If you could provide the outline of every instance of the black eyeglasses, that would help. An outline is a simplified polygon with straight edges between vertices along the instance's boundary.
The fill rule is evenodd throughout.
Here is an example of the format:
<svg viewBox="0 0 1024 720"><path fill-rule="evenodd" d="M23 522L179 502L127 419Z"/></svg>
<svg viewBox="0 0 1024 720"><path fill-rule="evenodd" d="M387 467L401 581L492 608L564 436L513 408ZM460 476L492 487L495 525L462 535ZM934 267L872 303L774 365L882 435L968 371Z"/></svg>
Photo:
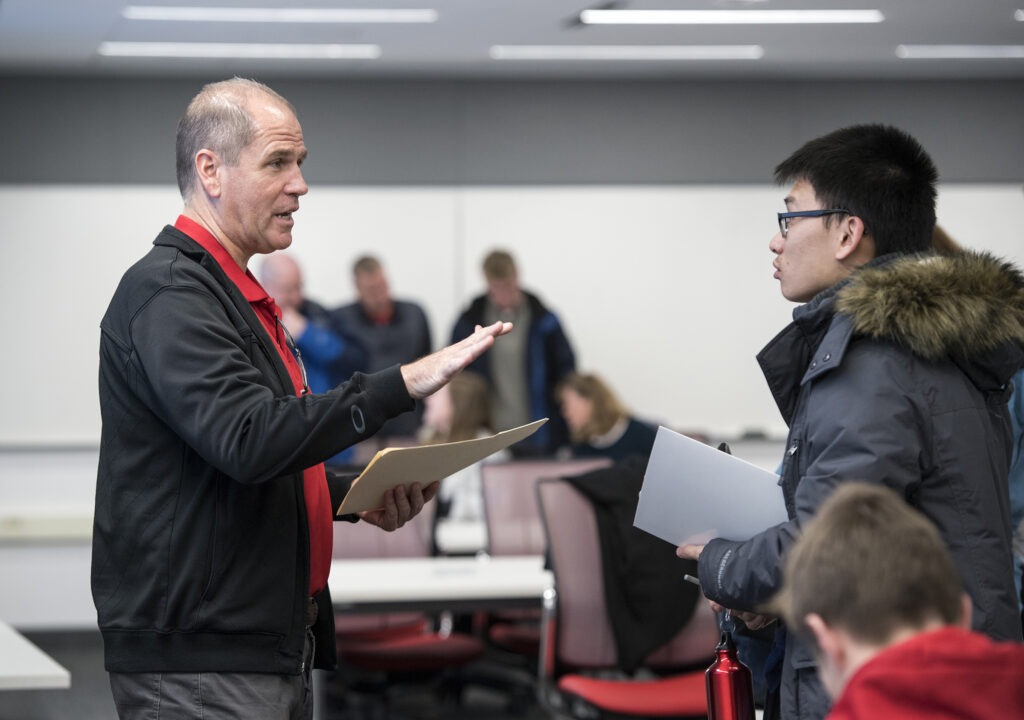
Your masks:
<svg viewBox="0 0 1024 720"><path fill-rule="evenodd" d="M778 213L778 222L781 234L783 238L787 237L790 219L801 217L820 217L835 214L852 214L844 209L823 209L821 210L815 210L788 212Z"/></svg>

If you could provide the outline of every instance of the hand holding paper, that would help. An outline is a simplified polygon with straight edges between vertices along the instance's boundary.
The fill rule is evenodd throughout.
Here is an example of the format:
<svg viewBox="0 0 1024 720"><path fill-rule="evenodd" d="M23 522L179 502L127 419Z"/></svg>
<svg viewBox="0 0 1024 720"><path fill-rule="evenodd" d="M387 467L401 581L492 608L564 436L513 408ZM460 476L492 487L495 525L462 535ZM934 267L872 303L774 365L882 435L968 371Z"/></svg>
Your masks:
<svg viewBox="0 0 1024 720"><path fill-rule="evenodd" d="M385 448L377 453L360 476L355 479L337 514L357 513L385 508L387 492L400 485L408 490L416 483L427 486L479 461L500 450L528 437L547 422L546 418L484 438L424 446L399 448Z"/></svg>
<svg viewBox="0 0 1024 720"><path fill-rule="evenodd" d="M410 519L419 513L425 504L431 500L438 492L440 485L440 481L436 481L422 488L418 482L407 487L400 485L385 491L382 497L383 505L381 509L369 510L358 513L362 520L390 532L401 527Z"/></svg>

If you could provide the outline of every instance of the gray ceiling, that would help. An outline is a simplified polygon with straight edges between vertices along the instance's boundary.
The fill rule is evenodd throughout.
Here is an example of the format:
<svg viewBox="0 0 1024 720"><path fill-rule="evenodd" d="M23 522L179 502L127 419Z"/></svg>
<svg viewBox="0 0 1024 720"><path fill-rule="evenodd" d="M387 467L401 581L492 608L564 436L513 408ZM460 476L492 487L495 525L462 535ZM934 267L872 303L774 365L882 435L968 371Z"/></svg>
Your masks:
<svg viewBox="0 0 1024 720"><path fill-rule="evenodd" d="M895 53L900 44L975 44L1024 46L1024 23L1013 19L1024 0L638 0L616 3L617 7L636 9L812 8L823 9L879 9L886 18L881 24L781 26L582 26L576 21L582 9L609 5L603 0L351 0L210 0L131 0L134 5L207 5L225 7L435 8L439 17L431 24L251 24L159 22L125 19L120 12L129 0L0 0L0 74L143 75L196 75L229 73L281 77L337 78L350 77L483 78L648 78L839 79L1024 78L1024 58L997 60L900 60ZM375 60L255 61L100 57L97 49L107 41L164 41L278 43L372 43L380 46L381 57ZM759 44L765 52L761 60L697 61L501 61L489 58L491 45L734 45Z"/></svg>

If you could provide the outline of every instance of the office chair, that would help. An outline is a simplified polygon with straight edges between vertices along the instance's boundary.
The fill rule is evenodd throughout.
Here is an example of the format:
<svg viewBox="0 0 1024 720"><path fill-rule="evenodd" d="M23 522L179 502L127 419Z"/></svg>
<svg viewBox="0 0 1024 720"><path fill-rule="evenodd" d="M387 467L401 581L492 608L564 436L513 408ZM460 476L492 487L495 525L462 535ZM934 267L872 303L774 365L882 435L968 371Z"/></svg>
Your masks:
<svg viewBox="0 0 1024 720"><path fill-rule="evenodd" d="M562 460L522 460L484 465L480 476L489 555L545 555L546 541L537 504L536 485L540 479L572 476L610 465L611 461L606 458L583 458ZM487 635L493 645L507 652L534 660L537 656L540 644L540 610L496 612L490 619Z"/></svg>
<svg viewBox="0 0 1024 720"><path fill-rule="evenodd" d="M413 684L427 684L440 701L458 700L463 685L456 670L482 656L485 647L479 639L467 634L452 631L449 617L436 619L422 613L383 613L363 615L336 613L336 642L340 667L339 678L346 691L345 701L350 705L376 698L378 702L363 702L369 712L389 716L389 691ZM429 557L434 506L432 501L404 527L389 533L368 524L339 524L335 529L334 557L358 558Z"/></svg>
<svg viewBox="0 0 1024 720"><path fill-rule="evenodd" d="M581 458L562 460L518 460L484 465L481 469L481 483L485 521L488 533L488 553L492 555L543 555L546 548L546 540L538 508L535 486L540 479L568 477L611 465L609 458Z"/></svg>
<svg viewBox="0 0 1024 720"><path fill-rule="evenodd" d="M543 706L557 718L646 717L705 718L707 713L704 671L712 658L719 634L716 618L707 603L698 601L693 615L678 633L644 659L641 671L629 677L620 672L616 645L605 600L603 570L596 519L590 502L565 480L543 480L537 486L539 505L555 579L555 587L545 596L538 678L538 695Z"/></svg>
<svg viewBox="0 0 1024 720"><path fill-rule="evenodd" d="M373 526L362 523L337 523L334 528L333 558L351 559L419 557L428 555L425 549L429 546L434 504L428 502L423 510L403 527L390 533ZM391 613L361 614L335 613L336 638L339 645L372 640L382 640L408 632L422 632L429 628L428 618L420 612L392 612Z"/></svg>

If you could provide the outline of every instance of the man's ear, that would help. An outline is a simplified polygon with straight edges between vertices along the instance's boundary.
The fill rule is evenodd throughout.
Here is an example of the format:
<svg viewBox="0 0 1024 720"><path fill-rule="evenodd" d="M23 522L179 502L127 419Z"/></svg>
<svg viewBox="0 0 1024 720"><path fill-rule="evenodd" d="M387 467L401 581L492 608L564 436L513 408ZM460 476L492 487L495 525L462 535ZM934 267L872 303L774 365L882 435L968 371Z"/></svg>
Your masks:
<svg viewBox="0 0 1024 720"><path fill-rule="evenodd" d="M836 259L841 262L852 262L858 266L872 260L875 255L874 239L866 231L866 226L860 217L853 215L844 217L839 223L837 229L840 235L836 252Z"/></svg>
<svg viewBox="0 0 1024 720"><path fill-rule="evenodd" d="M208 196L213 197L219 197L221 190L219 171L222 164L217 154L211 150L203 148L196 155L194 160L198 181Z"/></svg>
<svg viewBox="0 0 1024 720"><path fill-rule="evenodd" d="M970 596L966 593L962 593L961 598L961 615L959 621L955 626L965 630L971 630L973 610L973 604Z"/></svg>
<svg viewBox="0 0 1024 720"><path fill-rule="evenodd" d="M806 625L812 632L815 638L819 653L834 669L841 670L845 667L846 649L842 641L840 632L827 624L821 616L811 612L804 619Z"/></svg>

